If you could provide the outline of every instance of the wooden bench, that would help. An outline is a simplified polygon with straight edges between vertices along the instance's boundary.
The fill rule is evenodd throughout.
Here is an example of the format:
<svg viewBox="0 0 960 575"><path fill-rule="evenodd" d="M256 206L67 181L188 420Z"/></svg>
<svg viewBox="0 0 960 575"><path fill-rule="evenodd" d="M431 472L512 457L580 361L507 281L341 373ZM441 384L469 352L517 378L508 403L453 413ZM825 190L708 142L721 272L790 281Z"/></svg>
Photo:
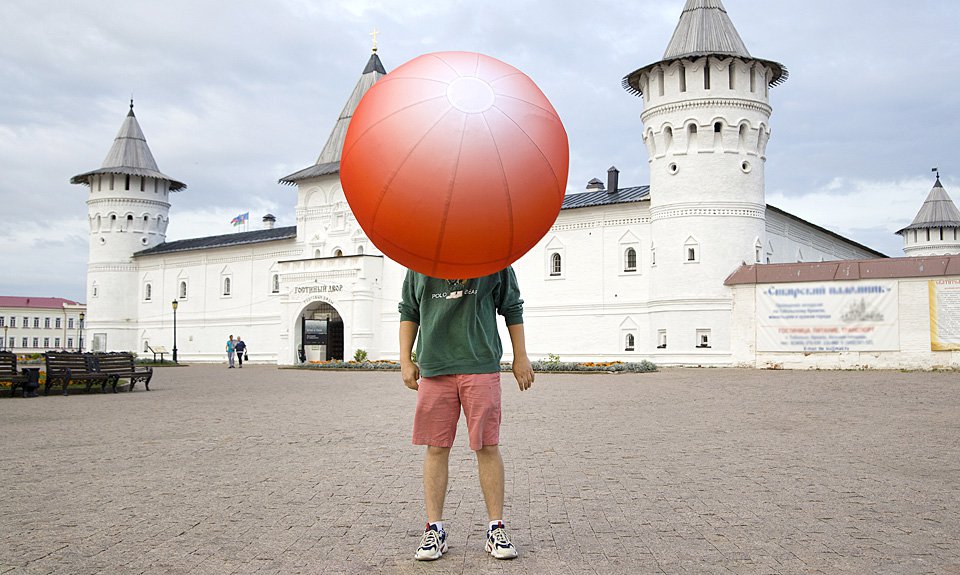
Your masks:
<svg viewBox="0 0 960 575"><path fill-rule="evenodd" d="M17 358L16 354L8 351L0 351L0 381L11 382L11 395L12 397L17 387L28 383L29 379L28 375L24 373L18 373L17 364Z"/></svg>
<svg viewBox="0 0 960 575"><path fill-rule="evenodd" d="M67 389L70 382L86 382L86 391L89 391L94 384L100 384L102 393L106 391L107 384L114 380L112 375L101 372L95 355L88 353L49 351L44 354L45 358L47 379L44 388L44 395L48 394L50 390L58 381L62 388L63 395L68 395Z"/></svg>
<svg viewBox="0 0 960 575"><path fill-rule="evenodd" d="M136 367L133 355L125 352L116 353L101 353L95 354L100 372L111 376L113 392L116 393L117 382L121 379L129 379L131 392L136 383L142 381L147 391L149 391L149 383L153 374L153 367Z"/></svg>

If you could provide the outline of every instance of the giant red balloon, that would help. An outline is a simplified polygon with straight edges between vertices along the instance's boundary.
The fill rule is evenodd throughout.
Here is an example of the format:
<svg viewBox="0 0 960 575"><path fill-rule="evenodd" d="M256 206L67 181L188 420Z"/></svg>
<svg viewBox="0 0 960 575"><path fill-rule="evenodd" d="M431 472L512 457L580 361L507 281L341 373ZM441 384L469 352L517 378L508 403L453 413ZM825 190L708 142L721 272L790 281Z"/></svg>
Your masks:
<svg viewBox="0 0 960 575"><path fill-rule="evenodd" d="M441 52L419 56L388 74L370 88L357 107L347 131L340 166L341 181L347 201L365 233L382 252L404 266L430 276L451 279L478 277L499 271L525 254L549 231L562 205L568 171L569 153L566 132L553 106L529 77L504 62L477 53Z"/></svg>

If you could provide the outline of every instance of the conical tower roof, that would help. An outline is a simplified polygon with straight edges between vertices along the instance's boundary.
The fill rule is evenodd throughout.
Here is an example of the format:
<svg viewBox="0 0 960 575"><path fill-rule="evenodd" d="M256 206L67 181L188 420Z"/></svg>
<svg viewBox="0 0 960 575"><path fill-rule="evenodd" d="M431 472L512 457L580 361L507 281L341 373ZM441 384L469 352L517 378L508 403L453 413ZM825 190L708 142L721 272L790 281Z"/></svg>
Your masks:
<svg viewBox="0 0 960 575"><path fill-rule="evenodd" d="M342 151L349 123L361 99L376 81L387 74L375 50L374 49L351 95L344 106L334 127L316 163L311 166L280 179L280 183L294 184L305 179L339 172L339 165Z"/></svg>
<svg viewBox="0 0 960 575"><path fill-rule="evenodd" d="M947 227L960 227L960 212L943 187L938 176L936 181L915 218L910 225L896 232L901 235L908 230Z"/></svg>
<svg viewBox="0 0 960 575"><path fill-rule="evenodd" d="M752 57L748 51L720 0L687 0L674 33L666 49L662 60L635 70L623 78L622 85L627 91L639 95L643 94L638 80L642 73L661 63L712 55L737 57L761 62L771 67L773 74L769 82L771 86L777 85L786 80L788 73L784 66L776 62Z"/></svg>
<svg viewBox="0 0 960 575"><path fill-rule="evenodd" d="M77 175L71 178L70 182L74 184L83 184L90 185L91 177L98 174L112 174L142 176L170 181L170 191L176 191L186 188L185 184L175 180L160 172L133 111L133 103L131 99L130 109L100 169Z"/></svg>

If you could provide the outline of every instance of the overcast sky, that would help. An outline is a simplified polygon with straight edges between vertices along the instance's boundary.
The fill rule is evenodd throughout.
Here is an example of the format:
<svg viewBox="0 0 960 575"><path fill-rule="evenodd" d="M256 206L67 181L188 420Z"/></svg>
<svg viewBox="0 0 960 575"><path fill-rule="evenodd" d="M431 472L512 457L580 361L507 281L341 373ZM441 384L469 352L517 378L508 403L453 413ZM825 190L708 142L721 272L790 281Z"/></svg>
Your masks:
<svg viewBox="0 0 960 575"><path fill-rule="evenodd" d="M56 296L84 301L88 235L85 186L68 184L71 176L100 167L134 97L137 117L161 171L189 187L173 195L168 240L233 232L231 217L249 211L253 229L267 211L278 216L277 226L295 225L296 188L277 184L278 179L314 163L370 54L372 29L379 29L378 52L388 72L422 53L451 50L477 51L504 60L530 75L556 107L568 132L572 152L567 193L578 191L613 164L621 170L621 186L649 184L647 156L641 141L641 100L620 88L623 75L661 59L685 0L420 0L416 2L363 0L198 0L65 2L49 0L2 0L0 8L0 190L4 224L0 229L0 295ZM752 56L781 62L791 71L788 82L771 90L772 138L767 149L766 190L768 203L890 255L902 257L901 238L892 233L912 221L934 181L930 169L938 164L946 191L960 203L960 125L957 108L960 91L960 10L954 0L806 0L802 2L724 0L724 4Z"/></svg>

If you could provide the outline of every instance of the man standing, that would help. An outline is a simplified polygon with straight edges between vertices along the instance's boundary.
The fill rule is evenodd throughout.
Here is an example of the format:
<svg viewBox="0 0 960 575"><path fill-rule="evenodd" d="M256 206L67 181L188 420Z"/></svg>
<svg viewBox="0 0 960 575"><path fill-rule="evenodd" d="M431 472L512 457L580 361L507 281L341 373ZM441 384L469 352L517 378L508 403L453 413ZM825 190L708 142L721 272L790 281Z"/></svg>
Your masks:
<svg viewBox="0 0 960 575"><path fill-rule="evenodd" d="M234 339L232 333L226 343L226 351L228 358L228 368L234 368L235 344Z"/></svg>
<svg viewBox="0 0 960 575"><path fill-rule="evenodd" d="M417 560L436 560L447 550L446 533L443 527L443 511L448 479L448 462L462 408L467 424L470 447L476 453L479 478L489 520L485 550L498 559L517 558L517 551L506 534L503 519L504 487L504 467L498 445L501 416L500 364L502 347L497 328L496 313L504 316L513 347L513 372L521 391L528 389L534 381L534 374L526 352L522 317L523 305L514 271L509 267L492 275L466 280L441 280L408 270L403 286L400 310L400 358L403 383L418 393L412 443L426 446L423 474L427 526L415 555ZM417 341L417 363L410 357Z"/></svg>

